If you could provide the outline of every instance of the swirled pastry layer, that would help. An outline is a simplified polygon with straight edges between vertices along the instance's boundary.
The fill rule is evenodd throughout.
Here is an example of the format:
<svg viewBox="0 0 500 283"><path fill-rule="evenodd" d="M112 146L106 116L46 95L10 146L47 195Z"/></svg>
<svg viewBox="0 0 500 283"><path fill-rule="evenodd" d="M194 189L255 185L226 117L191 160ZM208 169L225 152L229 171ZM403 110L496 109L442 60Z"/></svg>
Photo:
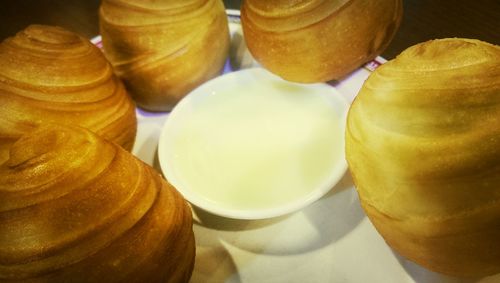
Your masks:
<svg viewBox="0 0 500 283"><path fill-rule="evenodd" d="M83 128L46 124L34 131L21 137L10 149L10 159L0 166L0 282L188 282L194 262L194 241L191 212L183 198L151 168L115 144L107 141Z"/></svg>
<svg viewBox="0 0 500 283"><path fill-rule="evenodd" d="M373 59L387 47L398 28L402 17L402 1L398 0L377 1L371 0L303 0L285 1L247 0L243 2L241 17L245 40L252 55L266 68L287 80L306 83L319 82L342 78L366 62Z"/></svg>
<svg viewBox="0 0 500 283"><path fill-rule="evenodd" d="M377 69L364 84L349 112L346 143L347 158L363 205L375 225L391 246L407 257L433 270L454 275L482 275L500 272L500 47L476 40L464 39L442 39L422 43L407 49L395 59Z"/></svg>
<svg viewBox="0 0 500 283"><path fill-rule="evenodd" d="M229 35L227 19L222 1L218 0L162 1L103 0L100 9L100 27L105 54L113 65L117 73L124 81L138 105L143 108L154 111L168 111L186 94L200 84L216 76L222 71L229 48Z"/></svg>
<svg viewBox="0 0 500 283"><path fill-rule="evenodd" d="M8 146L22 134L31 130L43 122L55 122L86 127L100 135L119 144L128 150L132 149L135 138L137 124L134 105L128 96L122 84L114 74L111 66L98 48L82 37L58 27L32 25L0 44L0 110L0 161L7 159Z"/></svg>

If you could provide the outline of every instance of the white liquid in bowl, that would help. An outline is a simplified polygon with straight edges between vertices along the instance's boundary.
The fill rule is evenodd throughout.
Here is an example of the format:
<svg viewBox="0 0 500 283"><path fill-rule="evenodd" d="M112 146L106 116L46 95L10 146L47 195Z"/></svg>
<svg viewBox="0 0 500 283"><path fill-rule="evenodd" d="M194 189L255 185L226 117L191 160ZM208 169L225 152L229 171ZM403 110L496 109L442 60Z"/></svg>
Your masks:
<svg viewBox="0 0 500 283"><path fill-rule="evenodd" d="M305 85L286 82L262 70L255 69L244 71L250 76L240 80L235 73L225 76L236 76L220 88L211 88L211 82L194 91L177 106L167 120L160 142L160 162L167 179L192 203L215 213L235 218L262 218L274 210L274 216L285 213L286 208L298 207L305 202L311 202L325 193L339 180L346 168L344 157L344 127L347 105L330 86L323 84ZM226 211L234 211L235 215Z"/></svg>

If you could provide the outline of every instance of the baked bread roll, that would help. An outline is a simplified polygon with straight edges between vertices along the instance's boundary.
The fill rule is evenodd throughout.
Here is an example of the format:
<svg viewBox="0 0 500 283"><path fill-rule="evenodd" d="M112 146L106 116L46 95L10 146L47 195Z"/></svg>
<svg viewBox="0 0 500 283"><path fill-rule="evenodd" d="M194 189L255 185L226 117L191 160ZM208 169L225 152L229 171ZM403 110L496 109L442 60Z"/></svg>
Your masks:
<svg viewBox="0 0 500 283"><path fill-rule="evenodd" d="M287 80L305 83L322 82L342 78L364 63L373 59L387 47L399 26L402 15L402 0L396 0L381 1L375 0L343 0L339 1L323 0L278 1L256 0L245 0L242 7L241 16L244 37L249 50L256 60L269 70Z"/></svg>
<svg viewBox="0 0 500 283"><path fill-rule="evenodd" d="M430 41L408 48L395 59L379 67L366 81L351 107L348 116L346 136L346 157L364 209L374 225L390 246L404 256L429 269L454 276L482 276L500 272L500 47L476 40L464 39L443 39Z"/></svg>
<svg viewBox="0 0 500 283"><path fill-rule="evenodd" d="M103 0L100 9L100 30L102 37L103 47L106 55L113 65L118 76L122 78L127 88L131 93L133 98L141 108L152 111L170 111L180 99L197 86L221 73L229 50L229 33L227 19L222 1L218 0L180 0L174 1L162 0L158 1L142 0Z"/></svg>
<svg viewBox="0 0 500 283"><path fill-rule="evenodd" d="M84 128L45 124L32 132L23 136L11 147L9 160L0 166L0 282L187 282L192 272L195 250L191 212L183 197L151 168L114 143L105 140Z"/></svg>
<svg viewBox="0 0 500 283"><path fill-rule="evenodd" d="M99 49L83 37L58 27L33 25L20 32L15 36L7 39L0 44L0 105L0 163L8 158L7 153L11 143L18 139L22 134L31 130L42 122L55 122L86 127L107 139L114 141L128 150L131 150L135 139L137 124L134 104L127 94L123 85L113 73L112 68Z"/></svg>

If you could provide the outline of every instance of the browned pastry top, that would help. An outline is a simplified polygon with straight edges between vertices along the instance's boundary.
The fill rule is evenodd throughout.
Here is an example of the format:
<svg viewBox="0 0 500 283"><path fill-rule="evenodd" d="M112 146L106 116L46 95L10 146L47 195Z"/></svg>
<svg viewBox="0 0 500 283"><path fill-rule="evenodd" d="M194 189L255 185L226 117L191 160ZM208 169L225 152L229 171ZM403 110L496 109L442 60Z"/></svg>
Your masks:
<svg viewBox="0 0 500 283"><path fill-rule="evenodd" d="M384 182L378 174L371 177L382 182L377 191L367 190L363 197L382 211L390 211L393 216L402 217L408 213L421 216L438 215L449 217L476 210L500 199L500 190L490 188L496 177L490 173L500 171L500 47L475 40L453 39L441 39L420 44L406 50L395 59L382 66L368 78L351 109L349 128L353 138L364 143L359 145L367 150L390 154L389 161L378 169L389 177ZM396 177L413 183L422 189L416 190L399 189ZM477 182L480 175L484 175L484 183ZM412 166L413 170L408 170L408 166Z"/></svg>
<svg viewBox="0 0 500 283"><path fill-rule="evenodd" d="M135 138L136 126L135 108L122 84L113 73L111 66L105 58L100 50L84 38L58 27L32 25L0 44L0 113L0 143L9 143L42 122L54 122L80 125L88 128L102 136L116 142L130 151Z"/></svg>
<svg viewBox="0 0 500 283"><path fill-rule="evenodd" d="M349 5L350 0L296 0L292 1L282 0L277 1L255 0L251 0L246 3L247 13L248 18L253 21L256 26L268 32L280 32L291 31L309 26L319 22L341 10L345 5Z"/></svg>
<svg viewBox="0 0 500 283"><path fill-rule="evenodd" d="M170 111L182 97L199 85L221 73L226 59L229 47L229 35L227 19L222 1L216 0L200 0L176 1L162 0L158 1L142 0L103 0L99 8L100 29L104 52L112 64L116 73L123 81L138 106L149 111Z"/></svg>
<svg viewBox="0 0 500 283"><path fill-rule="evenodd" d="M183 198L152 169L115 144L104 140L93 133L83 128L47 124L28 134L22 136L11 148L9 160L0 166L0 281L19 280L35 280L30 282L124 282L169 282L188 281L194 260L194 241L191 221L191 212Z"/></svg>

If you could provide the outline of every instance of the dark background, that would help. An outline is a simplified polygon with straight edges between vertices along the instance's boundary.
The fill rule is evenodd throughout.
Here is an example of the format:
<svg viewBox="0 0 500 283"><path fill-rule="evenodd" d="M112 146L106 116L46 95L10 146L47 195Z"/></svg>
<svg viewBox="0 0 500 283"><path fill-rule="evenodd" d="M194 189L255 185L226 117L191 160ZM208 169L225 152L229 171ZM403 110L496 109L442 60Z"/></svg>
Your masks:
<svg viewBox="0 0 500 283"><path fill-rule="evenodd" d="M389 60L411 45L431 39L449 37L461 37L478 39L500 45L500 0L404 0L404 12L402 24L392 43L381 55ZM100 0L1 0L0 9L0 40L12 35L32 23L58 25L90 38L98 34L98 20L97 11ZM239 9L241 0L224 0L226 8Z"/></svg>

